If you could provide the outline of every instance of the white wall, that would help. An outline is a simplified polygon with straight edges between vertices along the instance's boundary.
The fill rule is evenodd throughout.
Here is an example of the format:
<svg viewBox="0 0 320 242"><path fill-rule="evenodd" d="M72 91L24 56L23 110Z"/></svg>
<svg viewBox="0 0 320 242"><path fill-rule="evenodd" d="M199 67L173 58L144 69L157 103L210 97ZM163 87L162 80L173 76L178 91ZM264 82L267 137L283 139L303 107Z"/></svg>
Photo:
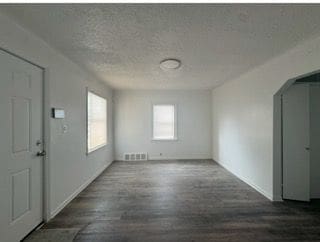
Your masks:
<svg viewBox="0 0 320 242"><path fill-rule="evenodd" d="M311 195L310 193L311 198L320 198L320 85L311 84L310 89L310 164L311 170L310 189Z"/></svg>
<svg viewBox="0 0 320 242"><path fill-rule="evenodd" d="M196 91L129 91L116 91L114 95L114 101L115 111L114 115L115 131L115 158L122 161L124 152L148 152L150 159L187 159L200 158L202 159L211 158L211 91L204 91L200 90ZM177 105L178 141L152 141L152 103L171 103Z"/></svg>
<svg viewBox="0 0 320 242"><path fill-rule="evenodd" d="M112 90L102 83L93 78L72 62L60 54L36 36L17 25L12 21L3 15L0 15L0 47L10 51L48 69L46 81L47 85L46 90L46 100L49 107L55 107L64 108L66 113L66 117L62 122L61 120L49 119L49 127L47 131L49 133L48 158L50 165L50 193L49 208L52 216L61 209L69 199L87 183L94 176L100 172L109 164L113 161L113 141L112 132L109 132L109 144L105 147L87 156L86 151L86 86L96 91L101 95L108 98L108 116L109 130L111 131L112 127ZM68 132L63 135L61 127L62 123L69 126ZM47 110L46 117L49 117L49 110Z"/></svg>
<svg viewBox="0 0 320 242"><path fill-rule="evenodd" d="M213 158L243 180L250 184L270 199L279 199L281 196L279 186L279 178L273 176L273 96L287 80L300 75L320 69L320 39L316 38L305 42L249 72L242 75L235 79L228 82L212 91L213 115Z"/></svg>

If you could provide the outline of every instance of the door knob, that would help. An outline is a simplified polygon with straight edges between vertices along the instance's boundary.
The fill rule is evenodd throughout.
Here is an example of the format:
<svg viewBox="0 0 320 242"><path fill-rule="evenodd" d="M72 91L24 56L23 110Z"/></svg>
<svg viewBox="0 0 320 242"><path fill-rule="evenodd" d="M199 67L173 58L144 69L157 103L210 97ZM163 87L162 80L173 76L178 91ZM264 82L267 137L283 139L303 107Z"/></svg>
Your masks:
<svg viewBox="0 0 320 242"><path fill-rule="evenodd" d="M43 150L44 151L40 151L36 153L36 156L45 156L46 154L47 153Z"/></svg>
<svg viewBox="0 0 320 242"><path fill-rule="evenodd" d="M309 147L305 147L305 148L308 152L310 149Z"/></svg>

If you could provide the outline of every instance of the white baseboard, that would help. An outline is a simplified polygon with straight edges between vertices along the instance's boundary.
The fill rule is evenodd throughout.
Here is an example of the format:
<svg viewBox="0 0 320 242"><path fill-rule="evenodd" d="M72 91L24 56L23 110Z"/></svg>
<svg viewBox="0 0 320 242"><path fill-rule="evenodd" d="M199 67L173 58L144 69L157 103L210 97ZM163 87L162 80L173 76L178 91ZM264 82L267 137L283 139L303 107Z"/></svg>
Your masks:
<svg viewBox="0 0 320 242"><path fill-rule="evenodd" d="M148 156L148 160L212 160L212 157L204 156L182 156L184 157L180 156ZM122 161L123 161L123 157L117 157L117 159L115 160Z"/></svg>
<svg viewBox="0 0 320 242"><path fill-rule="evenodd" d="M172 157L168 156L170 157L158 156L152 156L148 157L149 159L150 160L203 160L212 159L212 158L205 156L197 156L193 157L189 156L183 157Z"/></svg>
<svg viewBox="0 0 320 242"><path fill-rule="evenodd" d="M50 217L49 220L53 218L69 203L82 191L94 180L109 166L113 163L112 162L110 163L105 165L97 172L83 184L77 189L65 200L55 209L50 213Z"/></svg>
<svg viewBox="0 0 320 242"><path fill-rule="evenodd" d="M235 173L225 164L219 162L215 160L218 164L230 172L241 180L243 181L260 193L267 198L272 201L275 201L273 195L267 192L263 189L255 184L251 181L245 177L241 176L240 175Z"/></svg>

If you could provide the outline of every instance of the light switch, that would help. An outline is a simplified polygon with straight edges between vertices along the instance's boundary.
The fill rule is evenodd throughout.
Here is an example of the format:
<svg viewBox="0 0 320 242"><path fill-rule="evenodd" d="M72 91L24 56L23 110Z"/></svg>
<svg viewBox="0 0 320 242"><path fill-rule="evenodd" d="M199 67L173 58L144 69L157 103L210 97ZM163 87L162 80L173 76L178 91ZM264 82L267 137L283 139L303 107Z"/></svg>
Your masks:
<svg viewBox="0 0 320 242"><path fill-rule="evenodd" d="M68 126L67 125L63 125L62 128L63 133L66 133L68 129Z"/></svg>

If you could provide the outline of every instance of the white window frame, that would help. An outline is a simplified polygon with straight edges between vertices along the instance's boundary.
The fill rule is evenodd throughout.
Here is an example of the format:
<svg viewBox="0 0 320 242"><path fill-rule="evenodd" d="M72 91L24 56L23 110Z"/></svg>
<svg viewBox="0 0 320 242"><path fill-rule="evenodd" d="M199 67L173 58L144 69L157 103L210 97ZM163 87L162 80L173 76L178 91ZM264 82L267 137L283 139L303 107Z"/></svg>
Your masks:
<svg viewBox="0 0 320 242"><path fill-rule="evenodd" d="M151 136L152 134L151 140L154 141L177 141L178 139L178 119L177 115L178 111L177 104L173 103L152 103L151 108ZM154 106L158 106L159 105L167 105L174 106L174 137L171 139L163 139L155 138L154 135Z"/></svg>
<svg viewBox="0 0 320 242"><path fill-rule="evenodd" d="M88 155L93 152L104 147L108 144L108 132L109 134L108 125L108 100L107 98L88 88L87 87L86 94L86 151L87 155ZM91 149L89 149L89 141L88 143L89 135L89 127L88 112L89 108L88 101L88 97L89 93L91 93L106 100L106 142L102 144Z"/></svg>

